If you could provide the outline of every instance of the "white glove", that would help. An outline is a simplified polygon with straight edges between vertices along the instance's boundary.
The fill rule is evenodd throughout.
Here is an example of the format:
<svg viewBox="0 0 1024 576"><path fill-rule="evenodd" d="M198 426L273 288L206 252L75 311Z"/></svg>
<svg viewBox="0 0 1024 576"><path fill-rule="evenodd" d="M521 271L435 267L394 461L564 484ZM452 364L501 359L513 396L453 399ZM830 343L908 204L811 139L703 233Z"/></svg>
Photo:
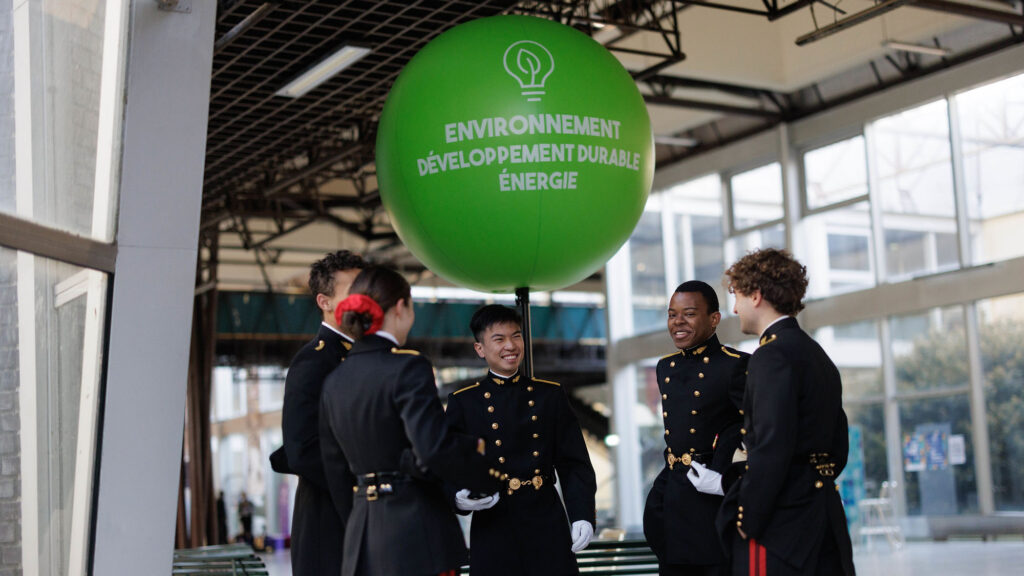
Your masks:
<svg viewBox="0 0 1024 576"><path fill-rule="evenodd" d="M492 495L481 498L473 498L469 497L470 491L467 489L462 489L457 492L455 496L456 507L460 510L473 512L471 511L485 510L494 506L499 501L499 493L497 492Z"/></svg>
<svg viewBox="0 0 1024 576"><path fill-rule="evenodd" d="M572 541L571 551L575 553L580 551L587 547L594 533L594 529L590 522L586 520L579 520L572 523L571 529Z"/></svg>
<svg viewBox="0 0 1024 576"><path fill-rule="evenodd" d="M724 495L721 482L721 474L709 469L696 461L691 462L691 468L687 473L687 477L697 490L698 492L720 496Z"/></svg>

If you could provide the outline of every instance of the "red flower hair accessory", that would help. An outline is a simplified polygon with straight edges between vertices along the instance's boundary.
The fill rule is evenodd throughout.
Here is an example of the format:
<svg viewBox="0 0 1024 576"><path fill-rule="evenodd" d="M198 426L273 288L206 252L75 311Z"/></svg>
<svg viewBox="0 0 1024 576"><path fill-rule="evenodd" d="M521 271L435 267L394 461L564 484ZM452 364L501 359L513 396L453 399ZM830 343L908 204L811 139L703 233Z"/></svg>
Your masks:
<svg viewBox="0 0 1024 576"><path fill-rule="evenodd" d="M350 311L360 314L368 314L372 321L370 327L363 332L367 335L375 333L381 328L383 321L383 310L377 302L368 296L361 294L351 294L336 306L335 315L336 322L340 325L345 312Z"/></svg>

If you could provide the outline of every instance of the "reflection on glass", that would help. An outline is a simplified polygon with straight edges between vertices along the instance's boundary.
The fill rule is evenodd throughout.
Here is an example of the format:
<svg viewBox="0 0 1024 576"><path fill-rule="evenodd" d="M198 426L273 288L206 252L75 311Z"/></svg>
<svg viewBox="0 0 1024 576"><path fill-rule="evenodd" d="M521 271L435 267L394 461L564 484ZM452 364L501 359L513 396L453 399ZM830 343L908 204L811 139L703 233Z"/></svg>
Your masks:
<svg viewBox="0 0 1024 576"><path fill-rule="evenodd" d="M908 515L951 515L978 512L978 507L968 395L963 394L939 398L901 401L899 406L904 468L904 482Z"/></svg>
<svg viewBox="0 0 1024 576"><path fill-rule="evenodd" d="M1021 352L1021 344L1024 340L1024 294L977 302L978 310L987 422L991 455L993 486L996 509L1002 511L1024 511L1024 437L1021 433L1024 428L1024 356Z"/></svg>
<svg viewBox="0 0 1024 576"><path fill-rule="evenodd" d="M914 275L951 269L958 266L955 209L946 100L939 100L872 123L874 145L872 160L877 167L878 187L874 196L881 204L882 222L885 238L886 273L890 280L904 279Z"/></svg>
<svg viewBox="0 0 1024 576"><path fill-rule="evenodd" d="M819 343L839 369L842 380L844 398L879 397L883 392L881 347L877 321L872 320L850 324L820 328L814 333L815 340Z"/></svg>
<svg viewBox="0 0 1024 576"><path fill-rule="evenodd" d="M635 333L647 332L663 327L666 304L666 284L664 264L663 236L660 211L647 210L643 214L629 241L632 282L632 293L634 328Z"/></svg>
<svg viewBox="0 0 1024 576"><path fill-rule="evenodd" d="M85 567L73 565L75 559L84 559L88 543L97 424L107 282L105 274L0 247L0 373L5 383L0 406L3 440L13 439L13 448L4 449L4 467L15 466L22 470L21 482L34 482L32 489L21 484L20 495L32 494L28 507L37 509L38 532L30 538L38 544L40 573L62 574L81 571ZM34 453L22 452L18 446L38 447ZM5 504L10 495L0 494ZM72 542L72 534L81 534Z"/></svg>
<svg viewBox="0 0 1024 576"><path fill-rule="evenodd" d="M859 516L860 508L853 503L863 498L871 498L878 497L883 482L888 479L887 458L884 429L884 411L881 403L850 403L843 405L848 417L850 433L850 452L847 465L838 483L843 493L848 519L852 524L862 520ZM844 386L846 382L844 373Z"/></svg>
<svg viewBox="0 0 1024 576"><path fill-rule="evenodd" d="M810 210L838 202L866 195L868 191L864 136L859 136L807 152L804 156L804 167L807 203Z"/></svg>
<svg viewBox="0 0 1024 576"><path fill-rule="evenodd" d="M1024 74L961 94L956 97L964 162L964 171L970 227L973 263L980 263L1006 259L1024 255L1024 243L1017 241L1021 227L1024 223L1024 126Z"/></svg>
<svg viewBox="0 0 1024 576"><path fill-rule="evenodd" d="M809 280L807 295L812 299L871 287L875 285L871 235L871 218L868 202L862 202L847 207L819 213L806 217L799 223L796 244L796 255L807 268Z"/></svg>
<svg viewBox="0 0 1024 576"><path fill-rule="evenodd" d="M781 219L783 215L783 199L781 169L779 163L774 163L734 175L730 180L731 188L734 229L742 230L762 223Z"/></svg>
<svg viewBox="0 0 1024 576"><path fill-rule="evenodd" d="M724 270L721 183L719 176L712 174L674 187L666 192L666 209L671 209L674 215L675 241L680 282L692 279L702 280L719 290L720 302L725 293L721 289L721 278Z"/></svg>
<svg viewBox="0 0 1024 576"><path fill-rule="evenodd" d="M112 240L113 226L109 211L111 189L96 190L98 145L102 129L99 125L101 83L107 2L92 0L43 0L42 5L42 36L45 40L29 49L35 50L32 73L21 77L34 85L32 92L42 93L42 102L31 104L44 110L37 125L31 126L33 138L42 143L37 156L30 161L41 168L32 184L33 195L31 206L15 206L11 197L0 197L0 210L11 213L16 212L37 222L103 241ZM114 150L102 150L116 160L119 156L119 138L103 144ZM0 120L0 129L6 137L13 132L13 125L3 132L4 123ZM101 218L94 218L94 209L104 211ZM112 121L117 122L121 115L115 111ZM4 167L0 165L0 176L7 177ZM113 134L120 133L114 126Z"/></svg>
<svg viewBox="0 0 1024 576"><path fill-rule="evenodd" d="M665 449L664 429L661 414L661 397L656 374L656 359L652 359L637 366L637 402L634 409L634 417L639 439L642 488L641 502L645 500L655 478L664 465L663 453Z"/></svg>
<svg viewBox="0 0 1024 576"><path fill-rule="evenodd" d="M962 306L952 306L945 308L937 308L925 313L893 317L890 321L898 391L905 392L961 387L968 385L968 372L967 347Z"/></svg>

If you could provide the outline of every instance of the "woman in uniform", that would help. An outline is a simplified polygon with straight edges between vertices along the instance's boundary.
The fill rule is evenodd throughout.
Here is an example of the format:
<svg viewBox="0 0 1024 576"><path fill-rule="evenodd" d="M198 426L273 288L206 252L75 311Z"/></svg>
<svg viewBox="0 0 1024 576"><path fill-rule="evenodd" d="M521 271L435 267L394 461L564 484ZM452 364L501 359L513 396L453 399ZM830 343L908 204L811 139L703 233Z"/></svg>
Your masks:
<svg viewBox="0 0 1024 576"><path fill-rule="evenodd" d="M417 352L402 348L415 319L409 283L397 272L378 266L364 269L353 282L348 297L338 305L336 316L343 331L357 339L344 362L326 378L321 399L321 450L331 493L336 505L346 501L341 494L354 494L351 510L343 503L338 512L347 520L344 538L342 576L398 575L431 576L456 573L467 558L462 532L442 489L441 480L491 494L500 488L498 473L487 466L481 439L455 433L449 427L439 400L431 363Z"/></svg>

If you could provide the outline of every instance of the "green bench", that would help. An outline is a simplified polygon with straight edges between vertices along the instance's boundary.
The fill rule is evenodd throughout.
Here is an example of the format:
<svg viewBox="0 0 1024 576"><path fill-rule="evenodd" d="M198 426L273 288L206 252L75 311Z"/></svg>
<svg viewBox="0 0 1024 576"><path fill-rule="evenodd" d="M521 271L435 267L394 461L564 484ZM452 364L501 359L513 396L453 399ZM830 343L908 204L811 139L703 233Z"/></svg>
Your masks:
<svg viewBox="0 0 1024 576"><path fill-rule="evenodd" d="M251 547L245 544L230 544L178 550L174 551L172 570L172 576L270 576L262 560L256 555Z"/></svg>
<svg viewBox="0 0 1024 576"><path fill-rule="evenodd" d="M644 539L639 540L602 540L592 541L586 549L576 554L577 562L581 575L594 576L653 575L658 575L657 558ZM469 573L469 566L461 568L460 573L464 575Z"/></svg>

